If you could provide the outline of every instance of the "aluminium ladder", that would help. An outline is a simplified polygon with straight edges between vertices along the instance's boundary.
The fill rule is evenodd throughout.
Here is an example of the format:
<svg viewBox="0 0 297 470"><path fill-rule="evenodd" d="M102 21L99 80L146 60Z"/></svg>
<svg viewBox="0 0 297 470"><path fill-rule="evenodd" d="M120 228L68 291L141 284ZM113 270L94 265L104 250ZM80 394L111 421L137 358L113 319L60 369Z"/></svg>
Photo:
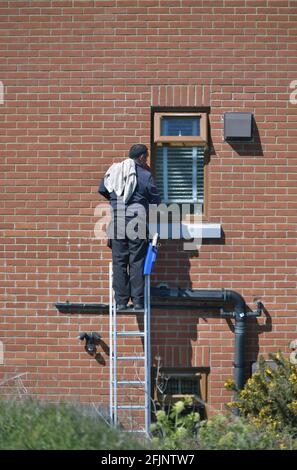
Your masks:
<svg viewBox="0 0 297 470"><path fill-rule="evenodd" d="M118 331L117 326L117 314L113 288L113 279L112 264L110 261L109 268L109 327L110 369L110 421L113 426L118 427L118 410L144 410L144 425L143 429L132 429L131 432L143 432L149 437L151 420L151 357L150 334L150 275L145 275L144 304L144 310L136 310L135 313L143 312L143 316L144 331ZM117 346L117 337L143 337L144 350L143 355L135 356L131 355L127 356L118 355ZM142 363L144 367L144 381L138 380L119 380L118 375L118 363L123 361ZM143 405L118 404L118 387L127 386L143 388ZM122 311L120 313L133 313L135 310Z"/></svg>

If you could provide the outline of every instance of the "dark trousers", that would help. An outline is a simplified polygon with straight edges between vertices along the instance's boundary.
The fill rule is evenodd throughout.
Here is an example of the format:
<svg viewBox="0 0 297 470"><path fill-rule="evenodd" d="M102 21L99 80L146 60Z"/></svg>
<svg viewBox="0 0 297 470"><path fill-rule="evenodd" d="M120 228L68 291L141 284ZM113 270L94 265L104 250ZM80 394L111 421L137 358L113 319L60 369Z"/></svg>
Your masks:
<svg viewBox="0 0 297 470"><path fill-rule="evenodd" d="M123 239L112 239L112 245L113 275L113 286L115 293L115 299L117 304L127 304L131 296L133 303L143 304L144 300L144 280L143 271L147 248L147 240L137 238L132 240L127 237Z"/></svg>

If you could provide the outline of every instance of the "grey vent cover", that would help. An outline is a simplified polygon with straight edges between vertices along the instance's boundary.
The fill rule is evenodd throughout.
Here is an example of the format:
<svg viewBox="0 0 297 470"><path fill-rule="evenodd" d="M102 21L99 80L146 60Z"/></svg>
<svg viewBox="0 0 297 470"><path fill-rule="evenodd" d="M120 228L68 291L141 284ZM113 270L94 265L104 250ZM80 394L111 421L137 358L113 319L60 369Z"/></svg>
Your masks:
<svg viewBox="0 0 297 470"><path fill-rule="evenodd" d="M224 115L224 140L252 140L252 124L253 114L248 112L225 112Z"/></svg>

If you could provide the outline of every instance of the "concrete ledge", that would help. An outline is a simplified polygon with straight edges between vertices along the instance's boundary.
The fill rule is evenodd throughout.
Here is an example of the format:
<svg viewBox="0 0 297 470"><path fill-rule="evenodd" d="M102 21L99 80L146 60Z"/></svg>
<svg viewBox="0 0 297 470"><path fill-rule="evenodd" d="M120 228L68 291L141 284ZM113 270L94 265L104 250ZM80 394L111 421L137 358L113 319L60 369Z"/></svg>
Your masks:
<svg viewBox="0 0 297 470"><path fill-rule="evenodd" d="M221 228L221 224L213 223L190 223L184 222L180 224L176 223L172 224L158 224L157 228L150 227L150 232L154 234L157 230L160 235L160 239L186 239L190 240L191 238L202 239L220 239L222 235Z"/></svg>
<svg viewBox="0 0 297 470"><path fill-rule="evenodd" d="M192 224L188 223L183 223L182 226L185 227L186 233L187 233L194 238L208 238L217 239L221 238L221 224L211 223Z"/></svg>

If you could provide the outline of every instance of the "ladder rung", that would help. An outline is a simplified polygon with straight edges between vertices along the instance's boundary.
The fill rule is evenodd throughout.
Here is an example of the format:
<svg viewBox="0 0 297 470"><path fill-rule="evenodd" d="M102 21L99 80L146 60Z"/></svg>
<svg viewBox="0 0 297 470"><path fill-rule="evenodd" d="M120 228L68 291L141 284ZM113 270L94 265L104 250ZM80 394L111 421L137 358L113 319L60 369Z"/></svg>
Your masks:
<svg viewBox="0 0 297 470"><path fill-rule="evenodd" d="M118 381L117 384L122 385L145 385L145 383L146 382L137 380L135 381L129 381L121 380L123 381Z"/></svg>
<svg viewBox="0 0 297 470"><path fill-rule="evenodd" d="M117 405L116 408L119 409L145 409L146 407L142 405Z"/></svg>
<svg viewBox="0 0 297 470"><path fill-rule="evenodd" d="M134 331L122 331L117 333L117 336L144 336L144 332Z"/></svg>
<svg viewBox="0 0 297 470"><path fill-rule="evenodd" d="M116 309L116 313L128 313L141 312L145 312L145 309L144 308L140 309L136 309L132 307L126 307L128 308L117 310L119 309Z"/></svg>
<svg viewBox="0 0 297 470"><path fill-rule="evenodd" d="M116 358L119 360L145 360L145 357L143 356L120 356Z"/></svg>
<svg viewBox="0 0 297 470"><path fill-rule="evenodd" d="M146 431L144 430L122 430L122 432L133 433L146 433Z"/></svg>

